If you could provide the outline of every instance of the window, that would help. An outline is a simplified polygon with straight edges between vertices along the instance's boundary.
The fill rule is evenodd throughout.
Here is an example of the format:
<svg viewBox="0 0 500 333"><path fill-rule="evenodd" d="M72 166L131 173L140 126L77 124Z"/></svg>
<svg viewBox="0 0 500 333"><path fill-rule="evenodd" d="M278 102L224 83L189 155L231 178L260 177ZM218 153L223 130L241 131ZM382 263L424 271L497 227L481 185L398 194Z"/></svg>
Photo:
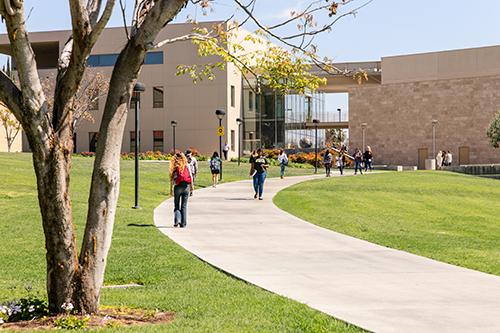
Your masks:
<svg viewBox="0 0 500 333"><path fill-rule="evenodd" d="M89 152L96 152L96 148L98 137L98 132L89 132Z"/></svg>
<svg viewBox="0 0 500 333"><path fill-rule="evenodd" d="M231 130L231 151L233 151L234 153L235 149L235 131L233 130Z"/></svg>
<svg viewBox="0 0 500 333"><path fill-rule="evenodd" d="M163 64L163 53L162 51L158 51L156 52L148 52L145 57L144 64L148 65L153 64Z"/></svg>
<svg viewBox="0 0 500 333"><path fill-rule="evenodd" d="M154 152L158 151L163 152L164 150L164 132L160 130L156 131L153 131L153 150Z"/></svg>
<svg viewBox="0 0 500 333"><path fill-rule="evenodd" d="M129 151L132 153L136 152L135 151L135 140L136 138L135 131L130 131L130 144Z"/></svg>
<svg viewBox="0 0 500 333"><path fill-rule="evenodd" d="M119 54L101 54L99 55L90 55L87 60L87 66L92 67L98 67L113 66L116 64ZM145 65L156 64L163 64L163 51L158 51L156 52L148 52L145 57L144 62Z"/></svg>
<svg viewBox="0 0 500 333"><path fill-rule="evenodd" d="M153 87L153 108L163 108L164 106L164 91L163 87L159 86L157 87Z"/></svg>
<svg viewBox="0 0 500 333"><path fill-rule="evenodd" d="M235 86L231 85L230 90L230 103L231 107L234 107L235 105Z"/></svg>
<svg viewBox="0 0 500 333"><path fill-rule="evenodd" d="M254 95L252 91L249 91L249 101L248 106L249 110L253 110L254 106Z"/></svg>

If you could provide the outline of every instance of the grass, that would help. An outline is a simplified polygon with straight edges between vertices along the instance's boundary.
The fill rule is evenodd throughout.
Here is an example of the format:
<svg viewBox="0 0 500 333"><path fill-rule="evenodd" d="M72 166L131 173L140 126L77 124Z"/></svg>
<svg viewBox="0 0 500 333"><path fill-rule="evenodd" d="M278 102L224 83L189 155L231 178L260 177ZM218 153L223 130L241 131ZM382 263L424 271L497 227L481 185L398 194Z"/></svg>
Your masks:
<svg viewBox="0 0 500 333"><path fill-rule="evenodd" d="M104 332L282 332L362 332L362 330L314 310L302 304L270 293L224 274L198 259L163 235L153 226L153 209L167 197L167 163L141 163L140 210L131 209L133 202L133 161L122 161L121 191L116 219L113 244L109 255L105 284L141 283L145 287L126 289L103 289L101 304L175 312L175 319L171 324L145 327L104 329ZM0 233L2 237L0 244L0 303L19 297L26 296L25 286L31 285L34 294L45 297L45 265L43 236L30 154L0 154ZM71 191L79 241L81 240L93 159L89 158L74 158ZM239 169L235 163L225 163L224 168L224 180L231 181L248 177L248 165L242 165ZM201 186L208 186L210 177L206 162L201 162L201 174L198 179ZM312 173L310 169L289 169L288 175ZM272 168L269 175L278 176L278 168Z"/></svg>
<svg viewBox="0 0 500 333"><path fill-rule="evenodd" d="M326 179L298 184L279 193L274 200L279 207L301 218L323 227L385 246L402 250L449 263L493 274L500 275L500 181L496 180L445 172L409 172L405 173L376 174L365 176Z"/></svg>

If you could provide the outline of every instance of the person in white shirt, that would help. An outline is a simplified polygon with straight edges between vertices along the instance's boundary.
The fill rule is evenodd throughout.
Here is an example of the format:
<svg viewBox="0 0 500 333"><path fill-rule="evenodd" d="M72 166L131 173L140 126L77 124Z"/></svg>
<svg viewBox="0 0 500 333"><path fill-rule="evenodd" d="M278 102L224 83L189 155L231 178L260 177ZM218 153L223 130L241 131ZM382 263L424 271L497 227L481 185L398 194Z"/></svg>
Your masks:
<svg viewBox="0 0 500 333"><path fill-rule="evenodd" d="M285 152L281 149L278 156L278 160L280 164L280 176L282 180L284 177L285 169L288 164L288 158Z"/></svg>
<svg viewBox="0 0 500 333"><path fill-rule="evenodd" d="M436 156L436 167L437 169L441 169L441 168L443 164L443 152L441 151L440 150Z"/></svg>
<svg viewBox="0 0 500 333"><path fill-rule="evenodd" d="M447 165L450 166L451 166L453 158L452 159L452 155L451 151L448 151L446 157L447 155Z"/></svg>
<svg viewBox="0 0 500 333"><path fill-rule="evenodd" d="M228 159L228 152L230 148L231 147L227 144L229 143L226 143L223 148L223 153L225 161L226 160Z"/></svg>
<svg viewBox="0 0 500 333"><path fill-rule="evenodd" d="M193 155L191 150L187 150L185 154L186 158L187 156L188 165L190 169L192 176L193 179L192 180L194 185L198 170L198 164L197 160Z"/></svg>

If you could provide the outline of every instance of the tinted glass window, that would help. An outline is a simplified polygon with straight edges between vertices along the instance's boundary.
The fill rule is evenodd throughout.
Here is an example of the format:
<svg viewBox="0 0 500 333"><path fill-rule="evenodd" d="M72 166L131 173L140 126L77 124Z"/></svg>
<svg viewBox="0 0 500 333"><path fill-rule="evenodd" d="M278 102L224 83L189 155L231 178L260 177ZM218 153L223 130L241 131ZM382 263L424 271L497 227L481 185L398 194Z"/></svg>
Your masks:
<svg viewBox="0 0 500 333"><path fill-rule="evenodd" d="M163 52L161 51L157 52L148 52L146 55L145 59L144 64L163 64Z"/></svg>

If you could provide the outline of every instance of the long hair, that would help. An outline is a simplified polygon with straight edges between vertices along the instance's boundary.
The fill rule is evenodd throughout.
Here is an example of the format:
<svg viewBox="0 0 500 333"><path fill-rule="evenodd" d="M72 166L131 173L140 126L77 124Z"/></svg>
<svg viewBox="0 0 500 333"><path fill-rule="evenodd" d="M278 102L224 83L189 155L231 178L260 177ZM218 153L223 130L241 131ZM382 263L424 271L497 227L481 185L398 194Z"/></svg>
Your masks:
<svg viewBox="0 0 500 333"><path fill-rule="evenodd" d="M186 156L181 152L174 154L170 161L170 165L169 170L170 178L172 181L174 174L175 170L184 170L187 165L188 162Z"/></svg>

